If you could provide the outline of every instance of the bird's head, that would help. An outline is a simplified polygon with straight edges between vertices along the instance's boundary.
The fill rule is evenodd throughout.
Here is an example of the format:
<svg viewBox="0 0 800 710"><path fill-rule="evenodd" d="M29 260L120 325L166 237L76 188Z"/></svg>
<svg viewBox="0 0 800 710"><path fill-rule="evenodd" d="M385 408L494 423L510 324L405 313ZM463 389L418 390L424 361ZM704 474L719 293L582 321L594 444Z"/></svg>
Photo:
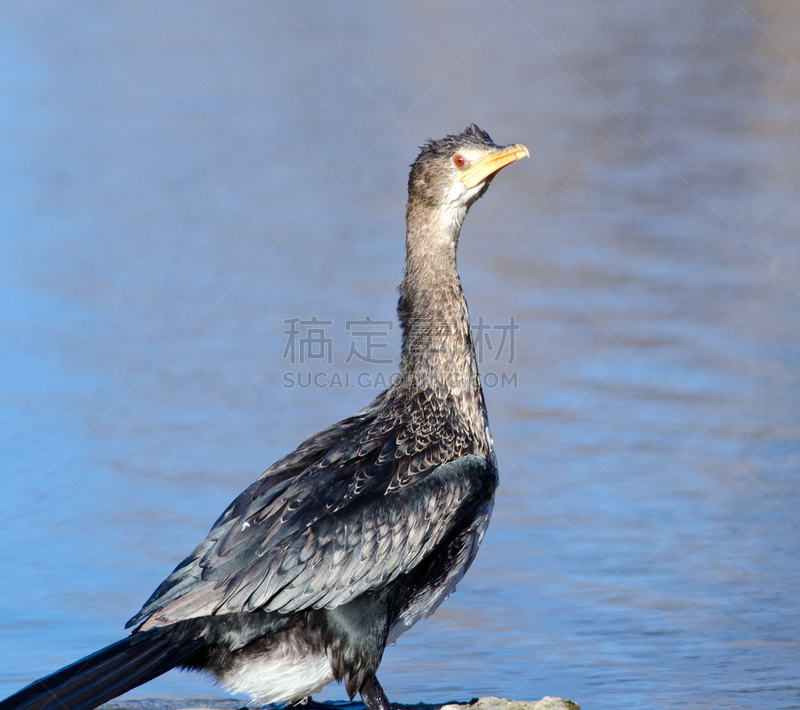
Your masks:
<svg viewBox="0 0 800 710"><path fill-rule="evenodd" d="M485 131L473 124L461 133L448 136L440 140L431 140L423 146L419 155L412 165L409 177L409 208L414 204L440 210L455 224L460 225L469 207L483 194L498 171L513 162L530 155L525 145L497 146Z"/></svg>

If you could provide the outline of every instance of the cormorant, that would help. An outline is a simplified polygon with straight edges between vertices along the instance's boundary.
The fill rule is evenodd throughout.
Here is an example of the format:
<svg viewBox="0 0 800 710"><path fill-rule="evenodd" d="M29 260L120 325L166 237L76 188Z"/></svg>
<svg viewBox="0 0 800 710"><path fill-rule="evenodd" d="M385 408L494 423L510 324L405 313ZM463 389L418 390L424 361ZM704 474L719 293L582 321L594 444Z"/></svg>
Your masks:
<svg viewBox="0 0 800 710"><path fill-rule="evenodd" d="M316 434L271 467L226 508L204 541L172 572L125 627L134 629L126 638L32 684L0 703L0 710L89 710L175 667L207 671L233 693L248 693L258 703L291 703L302 700L334 680L343 681L351 699L359 692L368 710L390 710L390 704L375 675L386 645L441 605L472 563L489 521L498 474L463 292L456 267L456 248L464 216L501 168L530 154L524 145L498 146L474 123L462 133L426 143L411 167L408 186L406 262L397 309L404 337L398 379L363 410Z"/></svg>

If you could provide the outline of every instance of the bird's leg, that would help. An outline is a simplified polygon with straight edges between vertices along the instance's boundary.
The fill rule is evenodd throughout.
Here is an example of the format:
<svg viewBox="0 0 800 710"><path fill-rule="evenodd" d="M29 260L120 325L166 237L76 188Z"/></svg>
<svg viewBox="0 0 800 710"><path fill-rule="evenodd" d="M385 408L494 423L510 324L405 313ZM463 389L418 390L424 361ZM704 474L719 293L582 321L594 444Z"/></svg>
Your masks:
<svg viewBox="0 0 800 710"><path fill-rule="evenodd" d="M366 679L362 685L359 692L367 710L393 710L392 706L373 672Z"/></svg>

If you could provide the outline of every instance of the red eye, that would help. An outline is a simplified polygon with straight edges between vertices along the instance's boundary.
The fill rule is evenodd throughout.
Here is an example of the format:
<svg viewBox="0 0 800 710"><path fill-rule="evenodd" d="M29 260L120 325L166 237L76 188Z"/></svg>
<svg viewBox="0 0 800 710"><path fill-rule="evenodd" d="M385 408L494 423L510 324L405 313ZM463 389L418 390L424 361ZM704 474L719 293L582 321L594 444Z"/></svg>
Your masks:
<svg viewBox="0 0 800 710"><path fill-rule="evenodd" d="M466 159L461 155L456 155L453 159L454 164L459 168L463 168L464 167L466 163Z"/></svg>

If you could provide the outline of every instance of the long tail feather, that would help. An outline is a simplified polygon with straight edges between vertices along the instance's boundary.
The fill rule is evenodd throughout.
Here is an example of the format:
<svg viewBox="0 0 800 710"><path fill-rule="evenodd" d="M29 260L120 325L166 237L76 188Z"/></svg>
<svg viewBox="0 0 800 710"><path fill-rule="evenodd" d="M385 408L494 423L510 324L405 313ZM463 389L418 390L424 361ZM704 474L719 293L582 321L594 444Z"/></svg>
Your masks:
<svg viewBox="0 0 800 710"><path fill-rule="evenodd" d="M90 710L119 695L162 674L185 661L202 647L203 641L177 642L171 635L160 630L135 634L113 644L29 685L0 703L0 710Z"/></svg>

